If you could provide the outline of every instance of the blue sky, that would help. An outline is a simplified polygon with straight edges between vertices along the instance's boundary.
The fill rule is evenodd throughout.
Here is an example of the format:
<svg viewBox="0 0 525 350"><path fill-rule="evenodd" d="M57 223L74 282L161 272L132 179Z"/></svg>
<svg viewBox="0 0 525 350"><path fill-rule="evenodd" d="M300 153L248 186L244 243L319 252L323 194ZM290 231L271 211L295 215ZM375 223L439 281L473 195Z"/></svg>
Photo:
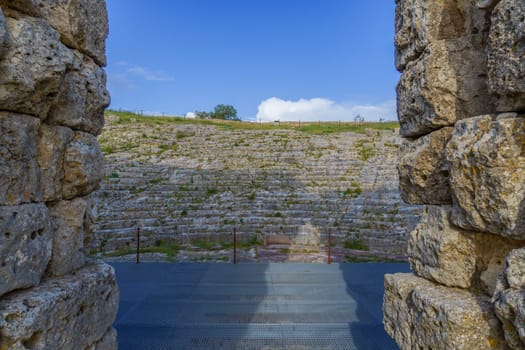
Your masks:
<svg viewBox="0 0 525 350"><path fill-rule="evenodd" d="M111 0L107 0L110 23L110 33L107 43L108 67L108 85L112 98L111 108L180 115L197 110L212 110L216 104L232 104L242 119L352 120L357 113L370 120L380 118L395 119L395 86L399 76L393 65L394 0Z"/></svg>

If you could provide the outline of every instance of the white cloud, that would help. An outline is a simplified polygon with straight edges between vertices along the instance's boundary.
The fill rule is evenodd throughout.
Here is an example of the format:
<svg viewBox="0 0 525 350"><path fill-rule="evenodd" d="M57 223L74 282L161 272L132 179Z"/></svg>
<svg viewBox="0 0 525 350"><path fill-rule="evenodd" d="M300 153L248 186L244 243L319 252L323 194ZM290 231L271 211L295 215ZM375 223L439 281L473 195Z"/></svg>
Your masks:
<svg viewBox="0 0 525 350"><path fill-rule="evenodd" d="M259 104L257 116L256 117L257 121L273 121L277 120L284 121L339 121L353 121L356 115L361 115L366 121L377 121L381 118L388 120L394 120L396 117L396 105L395 101L387 101L377 105L373 105L350 103L337 103L329 99L323 98L301 99L296 101L284 100L276 97L272 97L263 101Z"/></svg>
<svg viewBox="0 0 525 350"><path fill-rule="evenodd" d="M174 81L173 77L170 76L162 72L155 72L148 68L142 66L131 64L125 61L120 61L115 64L124 68L127 73L130 73L136 76L149 81Z"/></svg>
<svg viewBox="0 0 525 350"><path fill-rule="evenodd" d="M185 118L194 119L196 118L196 114L193 112L188 112L187 114L186 112Z"/></svg>

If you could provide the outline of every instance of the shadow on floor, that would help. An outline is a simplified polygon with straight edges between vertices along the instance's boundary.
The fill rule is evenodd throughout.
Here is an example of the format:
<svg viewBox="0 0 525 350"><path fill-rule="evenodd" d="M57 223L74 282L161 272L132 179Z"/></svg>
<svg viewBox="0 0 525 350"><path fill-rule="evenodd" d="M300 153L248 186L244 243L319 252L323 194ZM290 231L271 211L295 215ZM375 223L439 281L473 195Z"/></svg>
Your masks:
<svg viewBox="0 0 525 350"><path fill-rule="evenodd" d="M119 350L149 349L342 349L398 349L383 330L381 309L383 292L383 273L408 271L408 264L306 264L300 263L236 264L225 264L113 263L121 291L120 307L115 326L118 330Z"/></svg>

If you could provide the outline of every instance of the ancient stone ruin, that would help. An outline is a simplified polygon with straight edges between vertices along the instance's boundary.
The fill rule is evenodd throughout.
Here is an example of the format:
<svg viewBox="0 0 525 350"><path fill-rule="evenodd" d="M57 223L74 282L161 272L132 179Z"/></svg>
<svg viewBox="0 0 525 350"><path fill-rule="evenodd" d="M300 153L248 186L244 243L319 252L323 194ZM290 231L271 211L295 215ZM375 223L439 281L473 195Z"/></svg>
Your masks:
<svg viewBox="0 0 525 350"><path fill-rule="evenodd" d="M198 238L219 245L231 244L233 228L237 228L240 240L257 239L261 244L268 235L286 235L296 246L294 250L308 250L315 259L327 260L322 255L327 244L327 229L331 227L332 243L339 247L354 242L362 242L363 255L380 258L403 259L406 253L407 234L418 223L419 207L401 203L396 168L397 150L402 140L394 129L382 130L367 129L368 133L339 132L326 135L303 132L291 129L226 129L213 125L183 122L173 122L160 125L145 121L127 123L110 114L99 141L105 154L105 175L97 195L98 218L95 227L94 254L120 255L135 251L137 226L141 226L141 246L146 250L159 241L185 244ZM265 258L259 244L253 251L253 260ZM173 260L192 259L186 252L180 251ZM221 258L227 259L233 255L225 251Z"/></svg>
<svg viewBox="0 0 525 350"><path fill-rule="evenodd" d="M116 315L119 295L113 269L106 264L87 259L84 248L90 241L93 221L91 193L98 188L103 172L101 151L96 138L104 124L103 111L109 103L105 74L102 68L105 64L105 40L108 33L108 22L104 0L75 0L53 1L29 0L0 0L0 349L116 349L116 331L111 327Z"/></svg>
<svg viewBox="0 0 525 350"><path fill-rule="evenodd" d="M525 247L525 105L525 2L521 0L456 0L398 0L396 12L396 66L403 73L397 88L401 133L405 138L398 167L403 200L409 203L426 205L422 220L409 238L408 251L412 274L385 275L384 318L385 329L403 349L523 349L525 345Z"/></svg>

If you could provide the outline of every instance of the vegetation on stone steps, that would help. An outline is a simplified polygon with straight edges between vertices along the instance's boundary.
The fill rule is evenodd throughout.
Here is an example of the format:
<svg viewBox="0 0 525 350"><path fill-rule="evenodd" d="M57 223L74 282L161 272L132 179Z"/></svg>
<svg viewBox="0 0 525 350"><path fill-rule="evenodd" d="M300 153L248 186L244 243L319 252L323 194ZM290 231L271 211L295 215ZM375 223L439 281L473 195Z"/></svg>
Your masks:
<svg viewBox="0 0 525 350"><path fill-rule="evenodd" d="M283 122L276 125L272 123L265 123L245 122L215 119L192 119L179 116L170 117L144 116L130 112L107 110L106 115L114 115L118 117L117 124L128 124L134 122L160 125L167 124L191 124L208 125L227 130L274 130L278 129L287 130L294 130L306 133L321 134L327 134L343 132L353 132L361 134L365 134L365 129L384 130L394 130L399 127L399 122L365 122L361 123L349 122L316 122L310 123L300 122Z"/></svg>
<svg viewBox="0 0 525 350"><path fill-rule="evenodd" d="M365 251L369 251L369 248L362 239L358 236L346 240L343 245L345 249L349 249Z"/></svg>

